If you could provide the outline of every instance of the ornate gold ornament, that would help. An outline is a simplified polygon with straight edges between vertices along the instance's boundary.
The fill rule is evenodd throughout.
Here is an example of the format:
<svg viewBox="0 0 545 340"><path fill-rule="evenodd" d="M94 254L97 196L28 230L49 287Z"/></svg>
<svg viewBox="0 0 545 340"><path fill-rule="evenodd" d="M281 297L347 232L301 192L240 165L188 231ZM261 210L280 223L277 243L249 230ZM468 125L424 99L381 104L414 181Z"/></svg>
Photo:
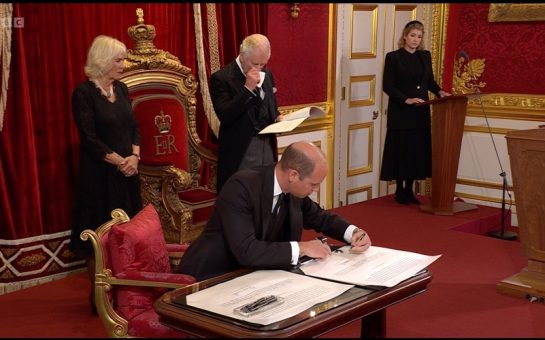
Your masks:
<svg viewBox="0 0 545 340"><path fill-rule="evenodd" d="M506 22L529 21L541 21L545 20L545 5L537 3L494 3L489 6L488 21L491 22Z"/></svg>
<svg viewBox="0 0 545 340"><path fill-rule="evenodd" d="M153 41L156 35L155 28L153 25L148 25L144 24L144 14L142 8L136 9L137 21L137 25L129 27L128 32L129 36L135 41L135 50L127 49L127 57L124 64L124 73L132 70L141 68L148 69L164 69L184 73L191 73L190 69L182 64L178 58L170 53L155 47Z"/></svg>
<svg viewBox="0 0 545 340"><path fill-rule="evenodd" d="M480 92L480 88L484 88L487 83L477 80L483 74L485 67L485 58L468 60L465 56L459 55L454 64L453 83L453 87L452 92L455 94L461 94L476 93Z"/></svg>
<svg viewBox="0 0 545 340"><path fill-rule="evenodd" d="M293 19L297 19L299 17L300 9L300 4L298 3L290 3L289 6L289 11L290 15Z"/></svg>

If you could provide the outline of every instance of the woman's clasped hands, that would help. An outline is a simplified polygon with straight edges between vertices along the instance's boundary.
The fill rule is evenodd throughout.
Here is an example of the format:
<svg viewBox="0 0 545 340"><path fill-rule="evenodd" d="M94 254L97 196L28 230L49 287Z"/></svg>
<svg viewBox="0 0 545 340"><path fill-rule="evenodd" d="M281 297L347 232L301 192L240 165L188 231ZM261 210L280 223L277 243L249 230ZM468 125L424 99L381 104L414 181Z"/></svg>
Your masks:
<svg viewBox="0 0 545 340"><path fill-rule="evenodd" d="M127 157L126 157L120 162L118 166L118 170L126 177L130 177L135 175L138 174L138 159L136 156L132 155Z"/></svg>

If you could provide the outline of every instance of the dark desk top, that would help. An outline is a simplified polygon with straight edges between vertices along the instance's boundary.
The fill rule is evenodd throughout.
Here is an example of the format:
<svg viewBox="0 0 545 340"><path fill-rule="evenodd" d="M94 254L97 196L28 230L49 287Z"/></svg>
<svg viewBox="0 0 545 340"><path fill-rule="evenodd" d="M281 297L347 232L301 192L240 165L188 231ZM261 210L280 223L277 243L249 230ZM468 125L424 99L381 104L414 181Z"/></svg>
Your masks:
<svg viewBox="0 0 545 340"><path fill-rule="evenodd" d="M331 330L379 311L399 302L425 291L431 279L431 275L427 270L393 287L376 290L368 290L363 287L356 286L335 298L319 304L293 317L268 325L259 325L220 315L190 306L184 305L185 296L214 285L245 274L251 270L241 270L193 284L189 286L165 293L154 305L162 323L183 331L191 335L199 337L307 337L319 336Z"/></svg>

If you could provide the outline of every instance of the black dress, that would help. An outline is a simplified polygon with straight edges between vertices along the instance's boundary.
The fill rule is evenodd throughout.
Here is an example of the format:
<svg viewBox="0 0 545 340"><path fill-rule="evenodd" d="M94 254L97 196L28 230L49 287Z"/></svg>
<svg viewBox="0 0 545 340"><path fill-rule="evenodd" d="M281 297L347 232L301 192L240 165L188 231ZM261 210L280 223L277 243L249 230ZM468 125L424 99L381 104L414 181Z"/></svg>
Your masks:
<svg viewBox="0 0 545 340"><path fill-rule="evenodd" d="M112 104L89 79L75 88L72 97L72 110L74 118L80 137L78 178L73 215L73 222L70 249L76 256L85 257L91 255L92 247L89 241L83 242L80 238L80 233L85 229L95 229L102 224L111 219L111 211L116 208L121 208L132 218L142 207L140 192L139 175L126 177L113 165L104 160L107 153L116 152L124 158L132 154L132 144L139 145L140 141L140 134L128 94L128 89L124 83L115 80L113 84L116 95L116 101Z"/></svg>
<svg viewBox="0 0 545 340"><path fill-rule="evenodd" d="M428 90L438 95L441 89L434 79L431 63L431 54L424 50L417 50L413 54L402 48L387 54L385 63L383 87L385 92L389 95L387 118L387 128L380 177L381 180L405 180L424 179L431 176L431 119L429 106L419 106L405 104L405 99L418 97L424 100L429 100Z"/></svg>

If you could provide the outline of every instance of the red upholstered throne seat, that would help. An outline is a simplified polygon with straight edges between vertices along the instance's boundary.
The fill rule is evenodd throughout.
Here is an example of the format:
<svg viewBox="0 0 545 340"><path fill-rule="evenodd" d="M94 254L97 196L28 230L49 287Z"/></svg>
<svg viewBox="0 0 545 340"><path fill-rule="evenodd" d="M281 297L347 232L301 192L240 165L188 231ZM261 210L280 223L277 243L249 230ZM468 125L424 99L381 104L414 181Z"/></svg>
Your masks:
<svg viewBox="0 0 545 340"><path fill-rule="evenodd" d="M216 189L217 147L201 140L196 129L196 93L198 84L190 69L182 64L178 58L165 51L155 48L153 42L155 35L155 26L144 24L143 13L139 8L137 15L139 24L129 28L129 34L135 42L135 50L128 50L122 81L127 85L141 134L141 159L139 168L142 185L142 196L144 203L152 203L159 213L167 242L185 243L193 241L202 231L215 203Z"/></svg>
<svg viewBox="0 0 545 340"><path fill-rule="evenodd" d="M153 308L154 301L168 289L178 288L195 282L195 278L188 275L171 273L171 263L169 253L179 259L188 245L174 244L170 245L165 242L159 216L153 206L149 204L130 221L124 210L116 209L112 212L112 220L102 225L95 231L89 229L82 231L81 238L92 242L95 259L95 301L98 313L110 337L126 337L130 336L147 337L185 337L185 334L160 324L156 313Z"/></svg>

